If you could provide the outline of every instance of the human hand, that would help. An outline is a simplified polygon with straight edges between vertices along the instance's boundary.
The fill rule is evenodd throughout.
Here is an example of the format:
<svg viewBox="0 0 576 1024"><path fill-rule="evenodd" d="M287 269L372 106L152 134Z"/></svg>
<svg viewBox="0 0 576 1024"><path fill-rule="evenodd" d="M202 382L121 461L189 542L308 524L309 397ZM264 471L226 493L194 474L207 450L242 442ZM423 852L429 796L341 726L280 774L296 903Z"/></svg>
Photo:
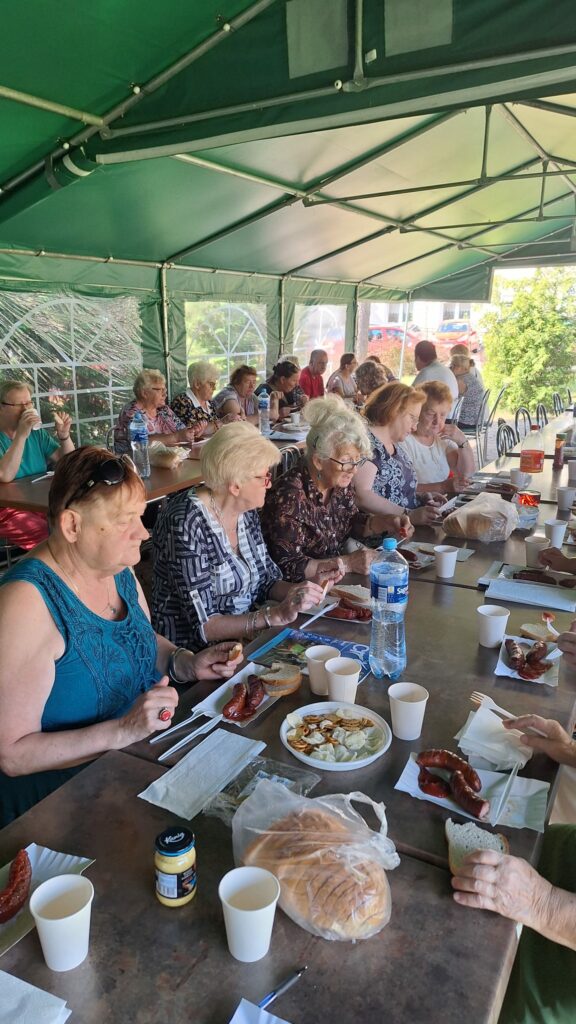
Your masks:
<svg viewBox="0 0 576 1024"><path fill-rule="evenodd" d="M240 414L232 413L228 413L219 420L219 425L224 425L228 423L237 422L241 421L244 417Z"/></svg>
<svg viewBox="0 0 576 1024"><path fill-rule="evenodd" d="M465 434L458 427L455 423L446 423L440 433L441 438L453 441L458 444L465 443L467 439Z"/></svg>
<svg viewBox="0 0 576 1024"><path fill-rule="evenodd" d="M328 560L318 563L318 567L316 573L310 580L322 587L324 591L327 586L331 586L341 580L345 574L345 568L341 557L334 560Z"/></svg>
<svg viewBox="0 0 576 1024"><path fill-rule="evenodd" d="M236 672L244 656L241 644L237 641L226 641L209 647L193 655L195 673L199 680L215 680L228 678ZM229 655L237 645L241 650L229 659Z"/></svg>
<svg viewBox="0 0 576 1024"><path fill-rule="evenodd" d="M117 720L120 736L119 749L145 738L153 732L166 729L170 723L178 703L178 695L176 689L169 684L169 679L166 674L161 680L144 693L139 696L126 714ZM166 708L170 713L164 721L159 718L160 712Z"/></svg>
<svg viewBox="0 0 576 1024"><path fill-rule="evenodd" d="M523 859L506 855L494 850L486 849L472 852L463 861L457 873L451 880L455 890L454 899L464 906L490 910L538 930L543 917L543 911L552 890L552 886Z"/></svg>
<svg viewBox="0 0 576 1024"><path fill-rule="evenodd" d="M408 512L410 520L413 525L438 525L440 521L437 511L436 506L428 503Z"/></svg>
<svg viewBox="0 0 576 1024"><path fill-rule="evenodd" d="M460 474L456 472L452 478L452 484L454 493L458 493L468 487L472 483L472 478L468 476Z"/></svg>
<svg viewBox="0 0 576 1024"><path fill-rule="evenodd" d="M572 573L576 573L576 558L570 558L564 555L559 548L550 547L542 550L538 553L538 561L544 566L556 571Z"/></svg>
<svg viewBox="0 0 576 1024"><path fill-rule="evenodd" d="M68 439L71 429L72 423L72 419L70 415L64 412L62 414L55 411L53 415L54 417L54 422L57 436L60 441Z"/></svg>
<svg viewBox="0 0 576 1024"><path fill-rule="evenodd" d="M576 620L571 623L570 630L559 634L556 642L558 646L563 652L565 656L565 663L571 668L576 669Z"/></svg>
<svg viewBox="0 0 576 1024"><path fill-rule="evenodd" d="M536 751L545 753L553 760L560 764L576 766L576 743L572 738L557 721L543 718L537 715L527 715L503 721L504 727L508 729L516 729L522 732L522 743ZM530 728L546 734L544 736L539 736L525 731Z"/></svg>
<svg viewBox="0 0 576 1024"><path fill-rule="evenodd" d="M344 556L343 560L346 571L366 575L369 573L371 564L381 556L380 552L372 549L365 548L361 548L356 551Z"/></svg>
<svg viewBox="0 0 576 1024"><path fill-rule="evenodd" d="M40 424L41 420L34 408L27 408L22 411L17 424L15 433L15 437L27 439L34 427Z"/></svg>
<svg viewBox="0 0 576 1024"><path fill-rule="evenodd" d="M302 408L306 405L309 400L309 397L304 393L303 393L299 401L299 407Z"/></svg>
<svg viewBox="0 0 576 1024"><path fill-rule="evenodd" d="M445 504L448 495L437 492L425 492L420 495L423 504L435 507L439 507Z"/></svg>
<svg viewBox="0 0 576 1024"><path fill-rule="evenodd" d="M396 535L397 539L402 540L408 539L414 534L414 527L412 524L408 515L392 516L392 532Z"/></svg>
<svg viewBox="0 0 576 1024"><path fill-rule="evenodd" d="M283 625L294 621L300 613L321 603L324 598L324 588L311 581L304 581L291 587L283 601L274 608L270 609L269 615L272 625Z"/></svg>

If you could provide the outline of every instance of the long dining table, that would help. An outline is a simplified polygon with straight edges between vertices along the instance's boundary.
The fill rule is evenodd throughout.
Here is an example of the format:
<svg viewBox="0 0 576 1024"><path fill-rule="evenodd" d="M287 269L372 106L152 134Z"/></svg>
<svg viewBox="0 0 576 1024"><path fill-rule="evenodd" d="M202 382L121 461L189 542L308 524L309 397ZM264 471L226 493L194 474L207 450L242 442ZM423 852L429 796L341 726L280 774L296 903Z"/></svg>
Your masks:
<svg viewBox="0 0 576 1024"><path fill-rule="evenodd" d="M541 432L544 443L545 459L553 459L555 447L556 433L565 432L571 433L574 426L573 409L568 409L563 413L550 419L549 422L541 427ZM510 450L509 455L514 457L518 457L521 451L522 439ZM568 440L573 443L571 436Z"/></svg>

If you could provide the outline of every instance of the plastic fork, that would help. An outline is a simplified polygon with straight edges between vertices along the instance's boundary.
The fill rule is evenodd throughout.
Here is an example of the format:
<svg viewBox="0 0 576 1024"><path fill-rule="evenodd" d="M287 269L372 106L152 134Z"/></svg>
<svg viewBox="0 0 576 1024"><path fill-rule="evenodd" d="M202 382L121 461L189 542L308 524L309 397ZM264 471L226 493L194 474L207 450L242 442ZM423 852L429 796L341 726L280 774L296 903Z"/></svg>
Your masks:
<svg viewBox="0 0 576 1024"><path fill-rule="evenodd" d="M514 719L520 717L504 709L500 706L489 696L478 691L474 691L470 696L470 699L473 704L487 708L501 715L507 719ZM526 732L538 735L547 738L546 734L539 730L531 727L525 730Z"/></svg>
<svg viewBox="0 0 576 1024"><path fill-rule="evenodd" d="M190 742L196 737L207 733L220 724L224 716L220 714L202 725L185 736L158 757L158 761L161 762Z"/></svg>

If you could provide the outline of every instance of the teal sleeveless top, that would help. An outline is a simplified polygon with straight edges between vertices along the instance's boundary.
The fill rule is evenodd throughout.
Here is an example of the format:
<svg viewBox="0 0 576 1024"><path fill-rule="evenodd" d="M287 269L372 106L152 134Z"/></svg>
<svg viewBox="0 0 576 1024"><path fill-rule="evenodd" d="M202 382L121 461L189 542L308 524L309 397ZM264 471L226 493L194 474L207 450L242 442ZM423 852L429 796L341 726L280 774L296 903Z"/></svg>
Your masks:
<svg viewBox="0 0 576 1024"><path fill-rule="evenodd" d="M109 621L90 611L60 577L39 559L29 558L16 564L0 581L0 587L16 581L32 583L42 596L65 645L65 652L55 663L55 681L42 713L41 728L44 732L74 729L124 715L139 696L161 678L155 667L157 648L156 636L138 601L137 586L133 575L128 568L115 576L117 590L126 607L126 616L121 620ZM61 784L84 766L74 768L42 772L27 776L9 777L0 772L0 823L4 825Z"/></svg>

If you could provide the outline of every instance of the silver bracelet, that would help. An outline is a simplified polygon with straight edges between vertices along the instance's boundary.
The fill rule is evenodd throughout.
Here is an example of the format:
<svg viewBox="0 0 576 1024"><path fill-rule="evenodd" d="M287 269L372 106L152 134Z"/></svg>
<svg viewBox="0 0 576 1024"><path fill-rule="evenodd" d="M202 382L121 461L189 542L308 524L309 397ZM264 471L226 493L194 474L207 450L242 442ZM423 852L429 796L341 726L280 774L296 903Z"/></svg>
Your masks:
<svg viewBox="0 0 576 1024"><path fill-rule="evenodd" d="M266 628L271 628L271 623L269 615L270 609L270 605L266 605L261 609L262 611Z"/></svg>
<svg viewBox="0 0 576 1024"><path fill-rule="evenodd" d="M168 664L168 675L171 681L177 684L181 685L185 683L197 681L196 671L192 670L192 675L185 679L180 678L175 671L175 662L178 655L182 652L188 653L186 648L178 647L173 650L170 656Z"/></svg>

